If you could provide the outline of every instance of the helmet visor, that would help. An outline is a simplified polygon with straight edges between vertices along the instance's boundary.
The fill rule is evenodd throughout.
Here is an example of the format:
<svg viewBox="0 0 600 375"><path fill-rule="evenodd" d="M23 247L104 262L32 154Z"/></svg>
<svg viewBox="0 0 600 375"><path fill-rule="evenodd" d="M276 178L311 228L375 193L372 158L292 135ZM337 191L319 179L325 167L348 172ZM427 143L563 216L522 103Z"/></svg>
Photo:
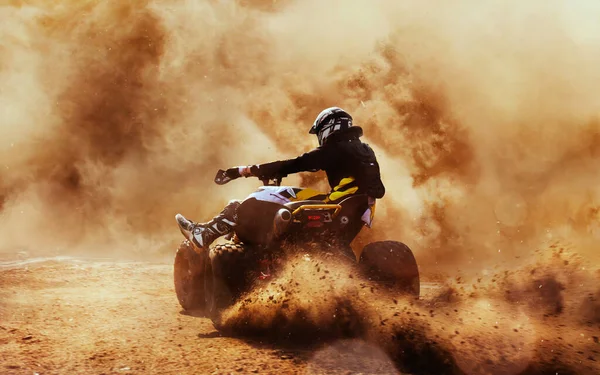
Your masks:
<svg viewBox="0 0 600 375"><path fill-rule="evenodd" d="M332 124L321 129L317 134L318 141L320 146L323 146L325 142L328 137L332 132L334 129L335 125Z"/></svg>

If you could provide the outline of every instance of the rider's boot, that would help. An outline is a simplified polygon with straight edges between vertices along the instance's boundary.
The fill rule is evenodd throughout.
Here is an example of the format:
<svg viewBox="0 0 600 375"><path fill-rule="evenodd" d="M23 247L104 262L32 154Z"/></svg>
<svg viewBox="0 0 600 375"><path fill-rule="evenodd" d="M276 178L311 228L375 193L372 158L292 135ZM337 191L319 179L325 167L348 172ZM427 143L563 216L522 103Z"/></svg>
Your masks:
<svg viewBox="0 0 600 375"><path fill-rule="evenodd" d="M236 224L237 216L236 211L241 202L232 200L223 210L222 212L207 223L196 223L186 218L179 213L175 217L180 229L181 233L198 248L205 250L218 238L232 232Z"/></svg>

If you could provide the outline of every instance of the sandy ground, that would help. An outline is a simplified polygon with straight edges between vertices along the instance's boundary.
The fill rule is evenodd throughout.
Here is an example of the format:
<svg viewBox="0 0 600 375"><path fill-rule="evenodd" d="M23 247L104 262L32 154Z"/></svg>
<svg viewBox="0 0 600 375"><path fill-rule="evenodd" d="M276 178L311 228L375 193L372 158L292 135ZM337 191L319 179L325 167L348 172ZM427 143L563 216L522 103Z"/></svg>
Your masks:
<svg viewBox="0 0 600 375"><path fill-rule="evenodd" d="M315 348L288 348L255 340L221 337L208 319L186 315L178 305L172 285L172 266L161 264L71 261L66 258L60 261L6 262L0 273L0 361L2 374L125 374L129 373L192 374L258 373L265 374L305 374Z"/></svg>
<svg viewBox="0 0 600 375"><path fill-rule="evenodd" d="M395 316L398 320L398 329L411 321L420 331L392 331L392 336L385 336L379 328L371 329L364 339L333 340L327 343L297 344L249 338L222 337L214 328L209 319L183 314L174 294L172 279L172 265L129 262L76 261L67 258L59 260L2 263L0 270L0 374L231 374L401 374L399 368L412 368L411 373L451 374L598 374L600 324L565 325L559 319L533 323L529 318L519 321L508 314L497 314L496 323L475 323L489 318L489 310L478 314L476 309L454 316L454 307L443 301L445 305L434 312L427 309L444 295L436 294L436 285L424 284L424 304L411 307L395 301L386 305L389 311L376 309L383 320L372 324L381 328L390 327ZM508 347L512 342L507 333L499 337L497 332L509 324L508 331L538 332L520 337L519 354L495 345L500 337ZM507 363L520 363L513 367L489 360L499 348ZM445 361L448 365L431 367L426 365ZM404 340L405 344L389 345L395 340Z"/></svg>
<svg viewBox="0 0 600 375"><path fill-rule="evenodd" d="M75 373L106 374L141 373L198 374L261 373L301 373L306 366L305 352L297 350L290 356L275 348L260 343L220 337L209 320L183 314L174 295L172 283L172 266L129 263L48 262L1 271L0 352L1 373L20 374L71 374Z"/></svg>

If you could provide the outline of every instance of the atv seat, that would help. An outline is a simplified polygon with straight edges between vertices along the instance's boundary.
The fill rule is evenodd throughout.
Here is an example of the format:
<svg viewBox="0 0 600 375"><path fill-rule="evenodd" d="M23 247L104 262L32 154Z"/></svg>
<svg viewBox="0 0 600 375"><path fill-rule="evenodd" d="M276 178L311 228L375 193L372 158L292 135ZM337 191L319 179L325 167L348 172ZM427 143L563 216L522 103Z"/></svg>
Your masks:
<svg viewBox="0 0 600 375"><path fill-rule="evenodd" d="M301 200L303 201L290 202L285 204L284 206L293 212L295 210L301 206L306 205L323 205L325 202L317 200Z"/></svg>

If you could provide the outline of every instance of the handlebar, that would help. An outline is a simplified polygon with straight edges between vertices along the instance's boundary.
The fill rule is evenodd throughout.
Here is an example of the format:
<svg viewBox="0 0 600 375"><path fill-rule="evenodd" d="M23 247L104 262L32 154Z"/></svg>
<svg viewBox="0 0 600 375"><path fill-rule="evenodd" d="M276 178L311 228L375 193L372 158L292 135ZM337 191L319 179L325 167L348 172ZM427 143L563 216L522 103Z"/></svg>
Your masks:
<svg viewBox="0 0 600 375"><path fill-rule="evenodd" d="M282 178L280 177L277 177L273 178L261 179L261 182L262 180L264 186L280 186L281 184Z"/></svg>

